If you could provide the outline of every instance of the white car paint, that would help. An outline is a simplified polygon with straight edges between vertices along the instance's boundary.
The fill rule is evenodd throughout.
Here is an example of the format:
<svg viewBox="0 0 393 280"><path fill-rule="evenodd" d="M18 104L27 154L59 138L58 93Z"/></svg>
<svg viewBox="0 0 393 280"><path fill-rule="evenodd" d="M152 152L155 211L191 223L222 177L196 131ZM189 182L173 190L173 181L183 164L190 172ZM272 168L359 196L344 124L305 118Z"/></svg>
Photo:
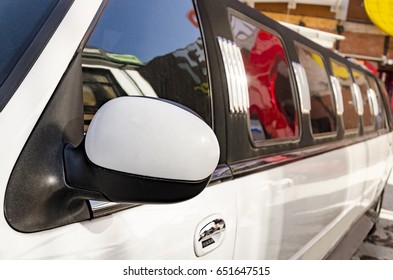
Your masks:
<svg viewBox="0 0 393 280"><path fill-rule="evenodd" d="M244 177L229 183L237 186L238 224L235 253L235 259L296 259L300 258L317 259L323 258L347 231L349 226L358 219L376 199L382 190L380 186L376 186L377 182L384 182L388 179L392 158L392 153L389 144L392 139L391 135L386 135L373 140L368 143L361 143L303 160L299 163L292 163L279 168ZM373 148L366 149L366 144ZM377 152L378 147L384 151ZM372 162L370 167L370 157Z"/></svg>
<svg viewBox="0 0 393 280"><path fill-rule="evenodd" d="M0 151L2 159L0 162L0 202L3 209L5 192L9 177L20 153L36 123L58 84L67 67L92 21L102 2L101 0L88 0L86 1L75 1L53 36L32 68L7 105L0 114L0 131L3 132L0 138ZM25 247L29 242L31 236L17 233L9 226L4 217L4 215L0 215L0 226L3 236L8 236L0 241L0 257L5 258L12 258L12 255L22 257L16 248L19 246ZM43 238L41 242L34 242L34 247L46 241ZM42 236L47 235L44 232Z"/></svg>
<svg viewBox="0 0 393 280"><path fill-rule="evenodd" d="M25 234L13 230L6 221L4 215L0 215L0 227L2 235L0 242L0 259L197 259L193 248L195 231L207 217L218 215L226 221L226 229L221 246L199 259L322 258L358 218L362 215L381 192L383 184L387 179L393 162L391 146L393 137L391 133L366 142L359 143L297 162L230 181L211 185L198 196L185 202L163 205L142 205L99 218L40 232ZM11 100L0 114L0 131L4 132L0 138L0 208L3 212L4 198L9 177L21 151L87 30L100 5L101 0L76 0L51 40Z"/></svg>
<svg viewBox="0 0 393 280"><path fill-rule="evenodd" d="M210 253L202 257L202 259L231 259L233 255L233 250L236 234L236 212L235 193L234 189L222 184L218 184L208 188L197 197L186 202L163 205L144 205L119 212L115 214L85 222L73 224L58 228L37 233L26 234L15 232L6 225L2 225L4 235L1 242L0 258L15 259L197 259L193 249L195 231L199 223L213 213L222 216L225 220L227 227L222 245Z"/></svg>

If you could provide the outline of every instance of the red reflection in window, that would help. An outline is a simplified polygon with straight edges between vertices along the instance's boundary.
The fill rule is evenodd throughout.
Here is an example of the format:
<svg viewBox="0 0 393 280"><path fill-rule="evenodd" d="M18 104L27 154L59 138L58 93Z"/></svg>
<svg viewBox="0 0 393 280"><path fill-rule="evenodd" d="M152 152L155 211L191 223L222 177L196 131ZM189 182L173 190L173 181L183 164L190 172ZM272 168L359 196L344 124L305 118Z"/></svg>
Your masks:
<svg viewBox="0 0 393 280"><path fill-rule="evenodd" d="M290 84L288 65L283 47L280 40L274 35L260 29L250 50L242 49L246 71L248 78L250 101L250 111L251 129L255 140L283 138L287 138L296 136L298 132L298 122L297 115Z"/></svg>

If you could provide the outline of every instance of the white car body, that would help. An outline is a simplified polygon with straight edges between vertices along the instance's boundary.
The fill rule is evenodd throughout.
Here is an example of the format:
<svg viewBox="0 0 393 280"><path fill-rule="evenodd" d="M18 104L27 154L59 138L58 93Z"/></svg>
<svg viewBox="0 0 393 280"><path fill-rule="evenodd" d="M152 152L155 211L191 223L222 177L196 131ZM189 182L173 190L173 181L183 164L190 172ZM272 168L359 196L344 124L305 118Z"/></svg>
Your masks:
<svg viewBox="0 0 393 280"><path fill-rule="evenodd" d="M313 155L313 147L303 151L302 160L289 161L280 166L229 180L214 180L202 193L187 201L167 204L130 204L122 210L91 219L36 232L24 233L12 228L4 215L0 215L0 258L5 259L318 259L325 258L356 222L377 201L390 174L393 163L392 145L393 134L389 132L371 139ZM75 0L59 26L22 82L0 114L0 209L4 213L6 190L15 164L74 55L102 4L102 0ZM201 227L216 219L225 220L225 230L215 236L217 246L211 249L197 249ZM103 202L93 206L93 210L107 209L119 204ZM274 162L276 154L266 158ZM215 174L225 169L219 166ZM126 86L128 80L123 80L121 85ZM156 94L151 88L150 95ZM282 155L290 156L291 152Z"/></svg>

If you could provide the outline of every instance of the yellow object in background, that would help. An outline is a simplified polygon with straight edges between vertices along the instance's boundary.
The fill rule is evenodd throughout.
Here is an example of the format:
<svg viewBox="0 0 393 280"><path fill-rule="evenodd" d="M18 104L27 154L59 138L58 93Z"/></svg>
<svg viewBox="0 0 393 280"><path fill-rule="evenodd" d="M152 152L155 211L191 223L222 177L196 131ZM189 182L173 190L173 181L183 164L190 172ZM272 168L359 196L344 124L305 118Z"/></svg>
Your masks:
<svg viewBox="0 0 393 280"><path fill-rule="evenodd" d="M366 11L372 22L383 31L389 35L393 36L393 0L364 0L365 6Z"/></svg>

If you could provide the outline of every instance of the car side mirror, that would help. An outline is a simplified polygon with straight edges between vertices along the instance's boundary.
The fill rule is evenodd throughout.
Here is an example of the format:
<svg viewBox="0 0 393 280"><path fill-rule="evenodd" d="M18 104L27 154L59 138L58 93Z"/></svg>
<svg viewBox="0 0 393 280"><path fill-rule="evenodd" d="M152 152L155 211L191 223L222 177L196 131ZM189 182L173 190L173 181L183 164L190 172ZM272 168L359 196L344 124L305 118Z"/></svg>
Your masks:
<svg viewBox="0 0 393 280"><path fill-rule="evenodd" d="M113 99L101 107L92 120L83 143L77 147L66 145L64 150L65 174L69 187L78 190L90 199L103 199L115 202L149 202L158 203L182 201L193 197L200 193L209 182L211 176L217 165L219 157L219 146L216 136L209 126L195 113L179 104L155 98L129 96Z"/></svg>

